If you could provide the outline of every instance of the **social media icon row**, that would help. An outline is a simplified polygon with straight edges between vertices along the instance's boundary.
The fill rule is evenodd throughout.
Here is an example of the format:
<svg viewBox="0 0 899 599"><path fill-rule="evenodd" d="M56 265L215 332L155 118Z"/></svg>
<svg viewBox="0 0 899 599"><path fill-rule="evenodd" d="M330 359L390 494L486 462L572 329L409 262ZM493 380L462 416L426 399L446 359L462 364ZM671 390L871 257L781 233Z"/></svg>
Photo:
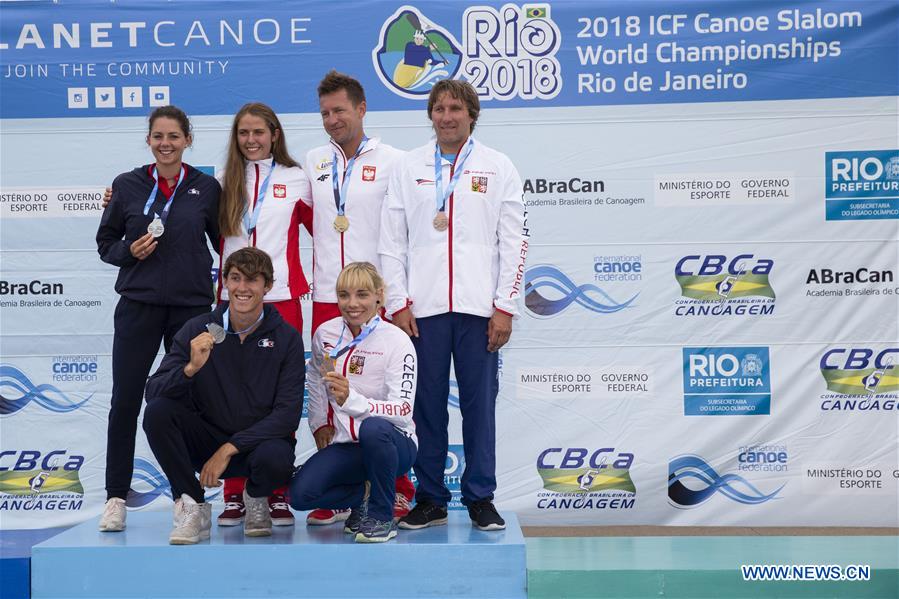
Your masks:
<svg viewBox="0 0 899 599"><path fill-rule="evenodd" d="M121 88L109 87L99 87L93 88L93 108L115 108L117 104L117 95L120 99L122 108L140 108L144 106L144 88L140 87L125 86ZM91 106L91 89L86 87L73 87L68 89L68 108L72 109L87 108ZM165 106L171 103L169 86L149 86L147 96L148 106L152 107Z"/></svg>

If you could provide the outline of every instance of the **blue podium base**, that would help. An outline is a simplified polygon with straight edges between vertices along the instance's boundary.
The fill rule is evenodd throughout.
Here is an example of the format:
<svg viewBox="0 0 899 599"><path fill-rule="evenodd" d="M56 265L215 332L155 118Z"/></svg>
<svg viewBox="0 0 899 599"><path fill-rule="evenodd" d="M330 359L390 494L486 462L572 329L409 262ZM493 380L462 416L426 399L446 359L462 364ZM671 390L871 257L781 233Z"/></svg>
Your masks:
<svg viewBox="0 0 899 599"><path fill-rule="evenodd" d="M212 539L193 546L169 546L170 512L129 512L127 529L120 533L99 533L92 519L32 548L31 566L32 597L36 599L126 597L215 598L287 597L526 597L526 545L516 516L506 513L507 530L498 532L483 532L472 527L466 512L450 511L448 525L415 531L400 531L396 538L384 544L358 544L337 525L316 528L303 525L305 514L298 514L296 527L274 527L272 538L245 538L241 527L212 527Z"/></svg>

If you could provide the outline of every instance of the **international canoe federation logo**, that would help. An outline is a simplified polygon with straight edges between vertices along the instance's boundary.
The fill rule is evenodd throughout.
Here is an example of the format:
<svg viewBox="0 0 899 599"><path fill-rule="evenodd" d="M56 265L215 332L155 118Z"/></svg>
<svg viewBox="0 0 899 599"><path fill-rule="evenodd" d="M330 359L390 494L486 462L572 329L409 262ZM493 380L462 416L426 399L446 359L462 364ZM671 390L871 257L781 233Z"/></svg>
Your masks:
<svg viewBox="0 0 899 599"><path fill-rule="evenodd" d="M472 6L465 9L461 21L462 43L458 42L449 30L431 21L417 8L407 5L401 7L382 24L377 44L372 52L373 65L379 77L386 87L398 95L412 99L426 99L433 85L441 80L459 78L471 82L480 97L487 99L508 100L518 97L526 99L551 99L558 95L562 87L561 68L555 56L561 46L561 32L551 17L549 4L506 5L499 9L488 6Z"/></svg>
<svg viewBox="0 0 899 599"><path fill-rule="evenodd" d="M707 501L716 493L720 493L732 501L746 505L756 505L765 503L775 498L785 486L783 484L771 493L764 493L749 481L738 474L720 474L701 457L694 455L681 455L669 461L668 495L671 505L680 508L694 508Z"/></svg>
<svg viewBox="0 0 899 599"><path fill-rule="evenodd" d="M65 413L76 410L89 401L94 394L67 394L51 384L36 385L21 370L9 364L0 364L0 416L10 415L21 410L33 402L52 412Z"/></svg>
<svg viewBox="0 0 899 599"><path fill-rule="evenodd" d="M172 493L170 485L164 474L159 471L155 465L143 458L135 456L131 487L128 492L126 500L126 506L132 508L141 508L151 503L162 496L172 499ZM206 493L206 501L215 500L221 493L220 488Z"/></svg>
<svg viewBox="0 0 899 599"><path fill-rule="evenodd" d="M591 283L578 285L557 267L550 265L539 265L526 269L525 274L525 305L529 312L536 317L553 317L575 304L589 311L604 314L615 313L632 306L640 292L623 301L618 301L603 289Z"/></svg>
<svg viewBox="0 0 899 599"><path fill-rule="evenodd" d="M449 31L431 22L414 6L402 6L382 26L379 39L379 46L374 49L372 55L376 70L383 83L395 93L408 98L426 98L434 84L441 80L455 78L462 63L462 54L459 43Z"/></svg>

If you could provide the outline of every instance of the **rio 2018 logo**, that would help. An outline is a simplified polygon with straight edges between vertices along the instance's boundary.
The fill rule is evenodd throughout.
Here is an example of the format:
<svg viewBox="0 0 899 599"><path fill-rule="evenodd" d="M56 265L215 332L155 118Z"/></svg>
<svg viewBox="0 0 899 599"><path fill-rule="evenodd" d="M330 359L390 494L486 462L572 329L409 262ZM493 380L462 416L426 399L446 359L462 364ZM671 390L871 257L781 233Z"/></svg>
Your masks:
<svg viewBox="0 0 899 599"><path fill-rule="evenodd" d="M562 88L561 68L555 55L561 46L561 32L551 18L549 4L528 4L521 6L506 4L501 9L485 6L467 7L462 18L462 43L458 42L449 30L435 23L414 6L402 6L385 21L381 29L377 45L372 52L373 63L378 76L388 89L401 96L412 99L426 99L433 85L443 79L464 78L472 84L480 97L487 99L508 100L516 98L549 100L557 96Z"/></svg>

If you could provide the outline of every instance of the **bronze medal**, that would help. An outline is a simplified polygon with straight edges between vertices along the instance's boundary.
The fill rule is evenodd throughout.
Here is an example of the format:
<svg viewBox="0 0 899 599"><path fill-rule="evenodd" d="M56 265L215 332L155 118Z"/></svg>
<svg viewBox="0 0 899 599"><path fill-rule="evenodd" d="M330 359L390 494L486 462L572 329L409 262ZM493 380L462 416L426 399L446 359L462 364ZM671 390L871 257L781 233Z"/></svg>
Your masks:
<svg viewBox="0 0 899 599"><path fill-rule="evenodd" d="M433 221L433 225L436 230L442 232L448 229L449 221L445 211L438 212Z"/></svg>

